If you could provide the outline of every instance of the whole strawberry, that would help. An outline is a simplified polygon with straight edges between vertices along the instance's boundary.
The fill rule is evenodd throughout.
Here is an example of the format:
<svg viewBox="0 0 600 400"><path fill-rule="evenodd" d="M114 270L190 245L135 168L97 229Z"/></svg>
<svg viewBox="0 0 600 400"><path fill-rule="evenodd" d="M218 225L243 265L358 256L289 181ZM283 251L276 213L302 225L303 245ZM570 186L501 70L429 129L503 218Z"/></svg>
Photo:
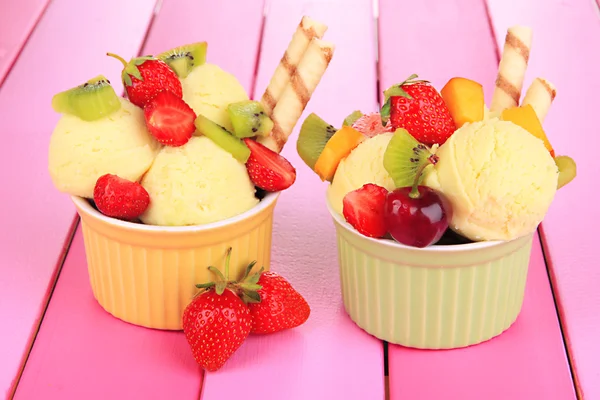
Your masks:
<svg viewBox="0 0 600 400"><path fill-rule="evenodd" d="M310 308L308 304L301 294L297 292L287 280L274 272L267 271L260 274L257 284L263 287L257 291L260 297L260 302L249 302L250 312L253 318L252 333L261 334L272 333L296 327L304 323L308 318L310 314Z"/></svg>
<svg viewBox="0 0 600 400"><path fill-rule="evenodd" d="M184 309L182 324L184 333L197 363L204 369L208 371L215 371L221 368L226 362L243 343L248 336L252 326L252 318L248 307L228 285L226 277L228 273L231 248L227 254L224 277L220 271L213 267L208 268L219 277L219 281L196 285L204 290Z"/></svg>
<svg viewBox="0 0 600 400"><path fill-rule="evenodd" d="M131 59L128 64L122 57L108 52L107 55L115 58L122 62L124 66L122 73L122 80L129 99L134 104L142 108L162 91L169 91L178 97L182 99L182 86L176 73L164 62L153 57L149 56L139 57Z"/></svg>
<svg viewBox="0 0 600 400"><path fill-rule="evenodd" d="M95 186L93 195L96 206L101 213L110 217L126 220L134 220L140 216L148 207L150 200L148 192L138 183L130 181L112 174L107 174L100 177L97 181Z"/></svg>
<svg viewBox="0 0 600 400"><path fill-rule="evenodd" d="M388 115L393 129L404 128L418 141L427 145L442 144L455 132L456 126L448 108L440 94L428 81L416 80L417 75L411 75L407 80L386 90L385 95L387 99L381 111L382 118L385 122Z"/></svg>

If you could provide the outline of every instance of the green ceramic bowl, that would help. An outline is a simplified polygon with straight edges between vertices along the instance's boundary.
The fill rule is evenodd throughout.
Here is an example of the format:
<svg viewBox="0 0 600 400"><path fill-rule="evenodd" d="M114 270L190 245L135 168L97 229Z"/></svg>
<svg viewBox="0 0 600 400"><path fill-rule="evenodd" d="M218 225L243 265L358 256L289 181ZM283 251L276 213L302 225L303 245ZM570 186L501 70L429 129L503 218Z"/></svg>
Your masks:
<svg viewBox="0 0 600 400"><path fill-rule="evenodd" d="M328 202L328 208L335 222L343 301L346 311L357 325L375 337L395 344L422 349L445 349L458 348L477 344L497 336L510 327L516 319L522 306L532 243L533 234L506 242L484 242L456 245L421 248L408 247L391 240L368 238L360 234L347 223L343 217L336 213Z"/></svg>

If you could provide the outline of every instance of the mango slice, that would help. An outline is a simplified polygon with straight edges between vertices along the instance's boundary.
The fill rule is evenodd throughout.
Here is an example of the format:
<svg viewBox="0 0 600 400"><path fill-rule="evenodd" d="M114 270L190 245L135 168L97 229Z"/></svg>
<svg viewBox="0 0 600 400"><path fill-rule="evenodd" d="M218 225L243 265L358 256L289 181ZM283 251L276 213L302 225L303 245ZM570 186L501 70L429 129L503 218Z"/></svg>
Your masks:
<svg viewBox="0 0 600 400"><path fill-rule="evenodd" d="M364 135L355 129L348 126L344 126L339 130L329 139L314 166L314 170L323 181L332 179L341 160L348 156L352 150L358 146L365 139Z"/></svg>
<svg viewBox="0 0 600 400"><path fill-rule="evenodd" d="M555 153L542 127L542 125L533 107L529 105L520 106L509 108L503 111L501 117L503 120L512 122L515 124L520 126L528 131L537 138L541 139L553 158L555 157Z"/></svg>
<svg viewBox="0 0 600 400"><path fill-rule="evenodd" d="M478 83L469 79L456 77L449 80L447 84L442 89L440 93L446 104L455 123L457 129L469 122L474 122L483 120L484 114L484 98L483 87Z"/></svg>

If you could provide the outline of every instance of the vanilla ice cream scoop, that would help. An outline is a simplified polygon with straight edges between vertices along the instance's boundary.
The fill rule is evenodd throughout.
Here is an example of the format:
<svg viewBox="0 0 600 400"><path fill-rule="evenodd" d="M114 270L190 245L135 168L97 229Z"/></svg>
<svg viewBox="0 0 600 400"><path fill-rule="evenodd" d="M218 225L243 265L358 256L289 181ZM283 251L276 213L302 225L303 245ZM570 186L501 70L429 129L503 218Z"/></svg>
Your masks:
<svg viewBox="0 0 600 400"><path fill-rule="evenodd" d="M452 207L452 219L449 225L453 230L474 241L491 240L511 240L532 233L543 219L554 197L557 188L558 170L554 161L543 142L524 129L510 122L494 118L486 121L467 124L455 132L436 152L440 159L433 168L429 168L423 183L442 192L450 202Z"/></svg>
<svg viewBox="0 0 600 400"><path fill-rule="evenodd" d="M68 194L89 198L93 198L93 191L97 180L100 176L111 173L132 181L137 181L148 170L161 146L150 134L146 128L143 111L125 99L120 98L121 108L108 116L92 121L85 121L75 116L66 114L61 117L56 126L50 139L48 167L51 178L57 189Z"/></svg>
<svg viewBox="0 0 600 400"><path fill-rule="evenodd" d="M395 188L393 180L384 167L383 160L384 154L389 143L394 133L384 133L366 140L360 144L344 159L339 164L335 173L332 183L327 192L329 202L336 212L342 215L343 207L343 199L346 194L361 187L365 184L370 183L376 184L390 190Z"/></svg>
<svg viewBox="0 0 600 400"><path fill-rule="evenodd" d="M255 188L250 179L244 164L238 161L229 153L204 136L191 138L186 144L180 147L164 147L157 156L153 164L141 181L142 186L148 191L151 200L148 209L140 218L145 224L169 226L199 225L218 221L235 216L254 207L259 201L255 196Z"/></svg>
<svg viewBox="0 0 600 400"><path fill-rule="evenodd" d="M232 129L230 120L227 110L227 106L231 103L248 100L248 95L236 77L213 64L205 63L205 64L195 67L186 78L181 80L183 93L183 98L196 114L201 114L216 123L227 128L230 132Z"/></svg>

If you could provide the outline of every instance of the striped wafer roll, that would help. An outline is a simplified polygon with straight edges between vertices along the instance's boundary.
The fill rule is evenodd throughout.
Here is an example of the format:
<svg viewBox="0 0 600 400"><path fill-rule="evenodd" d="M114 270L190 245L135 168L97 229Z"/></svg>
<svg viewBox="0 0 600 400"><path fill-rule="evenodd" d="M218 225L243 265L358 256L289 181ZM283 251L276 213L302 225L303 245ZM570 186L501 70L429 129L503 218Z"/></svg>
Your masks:
<svg viewBox="0 0 600 400"><path fill-rule="evenodd" d="M284 90L271 115L274 125L270 136L258 138L259 142L276 152L280 152L288 139L308 102L326 70L333 55L334 44L314 38L310 43L306 51L289 83Z"/></svg>
<svg viewBox="0 0 600 400"><path fill-rule="evenodd" d="M541 123L543 122L556 95L556 90L553 84L546 80L538 77L531 84L526 93L522 103L524 105L531 105L535 111Z"/></svg>
<svg viewBox="0 0 600 400"><path fill-rule="evenodd" d="M268 115L271 115L273 109L277 103L280 97L303 56L312 38L322 38L327 29L326 25L313 20L306 16L304 16L292 38L263 95L261 101Z"/></svg>
<svg viewBox="0 0 600 400"><path fill-rule="evenodd" d="M495 89L490 109L493 112L498 112L511 107L518 106L524 78L527 67L531 45L532 35L532 31L530 27L514 26L509 28L506 37L503 51L499 66Z"/></svg>

